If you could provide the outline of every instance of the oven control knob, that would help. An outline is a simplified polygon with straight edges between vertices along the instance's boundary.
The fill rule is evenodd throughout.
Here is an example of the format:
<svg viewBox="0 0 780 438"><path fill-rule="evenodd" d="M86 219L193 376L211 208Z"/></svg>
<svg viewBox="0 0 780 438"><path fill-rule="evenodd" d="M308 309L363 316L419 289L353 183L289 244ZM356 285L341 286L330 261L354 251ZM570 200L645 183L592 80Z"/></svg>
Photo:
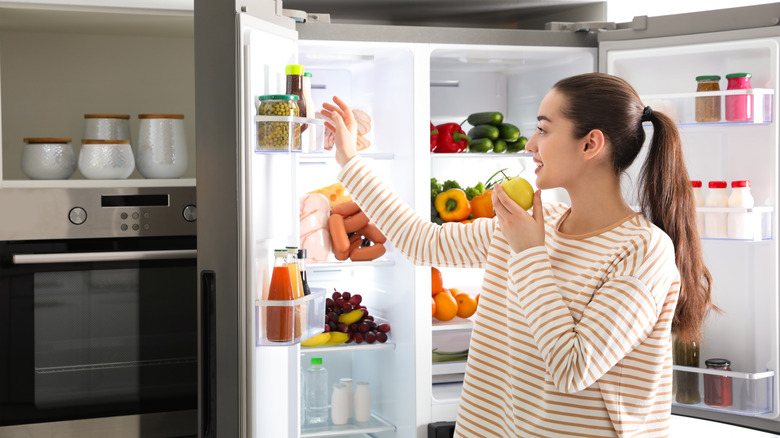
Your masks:
<svg viewBox="0 0 780 438"><path fill-rule="evenodd" d="M195 205L190 204L186 206L185 206L182 213L185 220L189 222L193 222L196 221L197 217L197 209Z"/></svg>
<svg viewBox="0 0 780 438"><path fill-rule="evenodd" d="M71 223L77 225L81 225L86 221L87 217L87 212L81 207L75 207L70 210L68 217Z"/></svg>

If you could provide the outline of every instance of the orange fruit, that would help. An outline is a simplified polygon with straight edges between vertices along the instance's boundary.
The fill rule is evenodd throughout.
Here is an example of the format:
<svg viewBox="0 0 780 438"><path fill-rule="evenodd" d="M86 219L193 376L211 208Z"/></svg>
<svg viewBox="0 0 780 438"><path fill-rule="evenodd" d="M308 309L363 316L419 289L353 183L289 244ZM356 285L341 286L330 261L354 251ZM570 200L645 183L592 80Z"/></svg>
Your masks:
<svg viewBox="0 0 780 438"><path fill-rule="evenodd" d="M448 291L442 291L434 296L433 298L436 305L436 310L434 313L434 317L442 321L448 321L452 319L456 316L458 309L458 304L454 297Z"/></svg>
<svg viewBox="0 0 780 438"><path fill-rule="evenodd" d="M436 303L433 297L431 297L432 305L432 316L435 316L436 310Z"/></svg>
<svg viewBox="0 0 780 438"><path fill-rule="evenodd" d="M443 278L441 272L437 268L433 267L431 268L432 288L432 296L433 296L442 291L443 287Z"/></svg>
<svg viewBox="0 0 780 438"><path fill-rule="evenodd" d="M449 291L453 297L455 297L459 294L462 293L460 289L454 288L448 288Z"/></svg>
<svg viewBox="0 0 780 438"><path fill-rule="evenodd" d="M477 307L479 304L480 294L478 293L475 298L476 302Z"/></svg>
<svg viewBox="0 0 780 438"><path fill-rule="evenodd" d="M471 316L475 313L477 306L477 302L476 298L467 293L459 293L454 297L457 303L457 316L461 318L467 318Z"/></svg>

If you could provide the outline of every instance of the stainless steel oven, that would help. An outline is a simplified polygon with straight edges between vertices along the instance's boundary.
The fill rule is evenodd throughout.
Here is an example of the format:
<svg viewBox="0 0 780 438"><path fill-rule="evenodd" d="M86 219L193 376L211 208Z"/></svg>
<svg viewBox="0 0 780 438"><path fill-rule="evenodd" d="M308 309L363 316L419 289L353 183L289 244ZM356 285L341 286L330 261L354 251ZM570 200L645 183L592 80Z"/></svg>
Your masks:
<svg viewBox="0 0 780 438"><path fill-rule="evenodd" d="M0 437L176 437L197 436L198 359L195 189L191 187L161 188L67 189L0 189L0 335Z"/></svg>

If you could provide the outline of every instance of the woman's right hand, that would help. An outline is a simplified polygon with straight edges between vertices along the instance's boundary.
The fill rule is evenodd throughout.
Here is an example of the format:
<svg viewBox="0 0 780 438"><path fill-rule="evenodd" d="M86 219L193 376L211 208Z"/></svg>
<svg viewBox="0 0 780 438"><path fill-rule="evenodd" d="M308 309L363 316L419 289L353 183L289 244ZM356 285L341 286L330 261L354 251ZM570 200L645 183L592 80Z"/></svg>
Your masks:
<svg viewBox="0 0 780 438"><path fill-rule="evenodd" d="M330 120L325 122L326 128L331 129L335 132L335 142L336 150L335 157L338 164L342 167L357 154L356 150L357 132L357 123L350 107L342 100L338 97L334 95L333 100L336 105L326 102L323 105L323 115Z"/></svg>

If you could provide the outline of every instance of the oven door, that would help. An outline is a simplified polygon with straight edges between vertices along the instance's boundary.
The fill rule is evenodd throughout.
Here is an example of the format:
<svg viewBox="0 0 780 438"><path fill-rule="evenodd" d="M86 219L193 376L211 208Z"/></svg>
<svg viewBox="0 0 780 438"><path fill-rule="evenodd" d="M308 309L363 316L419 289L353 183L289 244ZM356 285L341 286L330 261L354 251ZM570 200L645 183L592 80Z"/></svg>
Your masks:
<svg viewBox="0 0 780 438"><path fill-rule="evenodd" d="M158 430L165 430L172 436L196 435L197 431L197 306L195 237L183 237L61 240L51 241L0 242L0 418L0 436L12 436L12 431L35 430L34 426L66 421L84 425L84 420L105 421L107 417L151 415ZM80 438L90 429L87 422L78 434ZM178 426L166 422L184 422L187 417L192 420ZM144 431L143 437L156 436L152 431ZM59 437L62 433L66 428L56 427ZM192 415L181 415L183 411L192 411Z"/></svg>

